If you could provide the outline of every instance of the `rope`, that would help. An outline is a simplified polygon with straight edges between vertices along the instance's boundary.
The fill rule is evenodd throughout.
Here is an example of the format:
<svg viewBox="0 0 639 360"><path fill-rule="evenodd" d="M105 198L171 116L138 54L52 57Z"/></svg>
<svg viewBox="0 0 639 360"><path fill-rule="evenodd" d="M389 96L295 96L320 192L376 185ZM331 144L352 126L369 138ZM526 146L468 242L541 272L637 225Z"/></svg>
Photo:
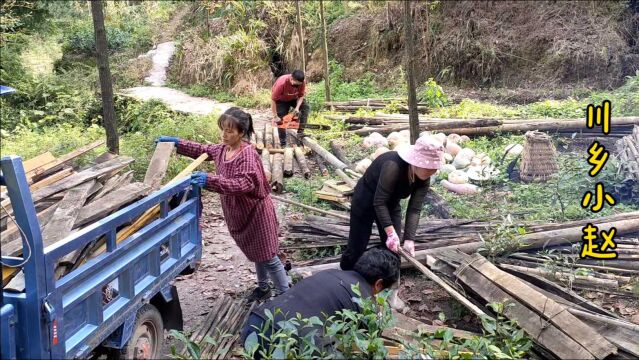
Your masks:
<svg viewBox="0 0 639 360"><path fill-rule="evenodd" d="M0 204L0 205L5 212L8 216L13 222L16 226L20 232L23 243L26 243L27 245L28 252L28 256L24 258L24 260L20 263L16 265L10 265L6 264L0 260L0 265L7 267L14 268L22 267L23 266L28 262L30 258L32 253L29 241L26 240L26 235L13 216L12 216L4 205Z"/></svg>

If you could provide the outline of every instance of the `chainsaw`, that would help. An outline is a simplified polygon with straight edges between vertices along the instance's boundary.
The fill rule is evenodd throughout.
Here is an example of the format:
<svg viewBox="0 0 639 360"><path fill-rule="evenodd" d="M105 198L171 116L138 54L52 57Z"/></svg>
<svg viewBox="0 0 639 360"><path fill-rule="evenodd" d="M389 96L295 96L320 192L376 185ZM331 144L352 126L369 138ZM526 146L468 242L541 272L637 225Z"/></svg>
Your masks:
<svg viewBox="0 0 639 360"><path fill-rule="evenodd" d="M276 123L278 128L283 129L296 129L294 130L300 129L299 117L294 111L284 116L282 120ZM310 124L306 124L301 128L306 129L329 130L332 128L327 125Z"/></svg>

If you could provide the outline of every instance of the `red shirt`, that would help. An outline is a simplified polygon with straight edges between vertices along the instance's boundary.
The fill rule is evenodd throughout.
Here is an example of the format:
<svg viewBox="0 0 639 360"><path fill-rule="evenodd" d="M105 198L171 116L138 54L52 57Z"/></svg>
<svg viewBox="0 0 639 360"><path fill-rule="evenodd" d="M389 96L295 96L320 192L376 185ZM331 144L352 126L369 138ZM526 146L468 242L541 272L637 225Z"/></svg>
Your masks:
<svg viewBox="0 0 639 360"><path fill-rule="evenodd" d="M274 84L272 88L272 100L276 101L287 102L299 99L305 95L305 84L303 83L298 87L292 86L290 80L292 78L292 74L287 74L279 77Z"/></svg>

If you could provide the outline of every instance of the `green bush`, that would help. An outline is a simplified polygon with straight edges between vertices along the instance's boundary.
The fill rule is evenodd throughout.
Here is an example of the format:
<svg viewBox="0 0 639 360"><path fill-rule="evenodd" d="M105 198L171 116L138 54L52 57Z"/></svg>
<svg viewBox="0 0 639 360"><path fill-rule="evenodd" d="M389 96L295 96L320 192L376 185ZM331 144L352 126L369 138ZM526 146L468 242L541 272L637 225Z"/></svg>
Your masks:
<svg viewBox="0 0 639 360"><path fill-rule="evenodd" d="M444 92L441 86L436 83L431 77L422 87L419 93L419 101L426 104L430 108L439 108L448 105L448 97Z"/></svg>
<svg viewBox="0 0 639 360"><path fill-rule="evenodd" d="M92 22L86 21L73 26L69 32L65 34L64 38L63 51L70 54L79 54L88 56L92 56L95 52L95 42L94 31ZM106 25L107 45L110 52L114 52L124 49L132 43L132 34L119 28Z"/></svg>

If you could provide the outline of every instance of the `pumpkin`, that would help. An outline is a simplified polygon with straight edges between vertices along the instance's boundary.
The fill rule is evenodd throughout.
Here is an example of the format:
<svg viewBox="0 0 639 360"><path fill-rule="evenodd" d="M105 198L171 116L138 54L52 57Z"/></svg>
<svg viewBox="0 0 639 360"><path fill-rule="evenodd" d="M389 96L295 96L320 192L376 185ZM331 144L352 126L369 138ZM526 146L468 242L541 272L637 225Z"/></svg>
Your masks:
<svg viewBox="0 0 639 360"><path fill-rule="evenodd" d="M458 134L452 133L447 136L448 143L449 142L455 142L453 143L458 144L461 137Z"/></svg>
<svg viewBox="0 0 639 360"><path fill-rule="evenodd" d="M442 166L439 171L442 175L447 175L457 170L456 169L453 164L446 164Z"/></svg>
<svg viewBox="0 0 639 360"><path fill-rule="evenodd" d="M520 155L523 151L523 146L519 144L511 144L507 146L505 150L506 154L510 156L516 156Z"/></svg>
<svg viewBox="0 0 639 360"><path fill-rule="evenodd" d="M448 175L448 181L449 181L454 184L461 184L468 183L469 179L468 180L468 176L464 171L460 170L455 170Z"/></svg>
<svg viewBox="0 0 639 360"><path fill-rule="evenodd" d="M376 159L376 158L385 153L389 151L391 151L386 147L379 147L371 156L372 160Z"/></svg>
<svg viewBox="0 0 639 360"><path fill-rule="evenodd" d="M364 174L367 169L372 163L372 162L370 159L366 158L358 162L356 166L355 171L360 172L358 173Z"/></svg>
<svg viewBox="0 0 639 360"><path fill-rule="evenodd" d="M460 146L455 143L451 141L448 141L446 145L446 152L451 155L454 156L456 156L462 149Z"/></svg>
<svg viewBox="0 0 639 360"><path fill-rule="evenodd" d="M462 144L471 140L470 139L467 135L462 135L457 142L458 144Z"/></svg>
<svg viewBox="0 0 639 360"><path fill-rule="evenodd" d="M444 153L443 156L446 163L450 163L452 162L454 158L451 154L447 153Z"/></svg>
<svg viewBox="0 0 639 360"><path fill-rule="evenodd" d="M444 145L446 144L447 136L443 133L440 132L433 135L433 137L437 139L442 145Z"/></svg>

